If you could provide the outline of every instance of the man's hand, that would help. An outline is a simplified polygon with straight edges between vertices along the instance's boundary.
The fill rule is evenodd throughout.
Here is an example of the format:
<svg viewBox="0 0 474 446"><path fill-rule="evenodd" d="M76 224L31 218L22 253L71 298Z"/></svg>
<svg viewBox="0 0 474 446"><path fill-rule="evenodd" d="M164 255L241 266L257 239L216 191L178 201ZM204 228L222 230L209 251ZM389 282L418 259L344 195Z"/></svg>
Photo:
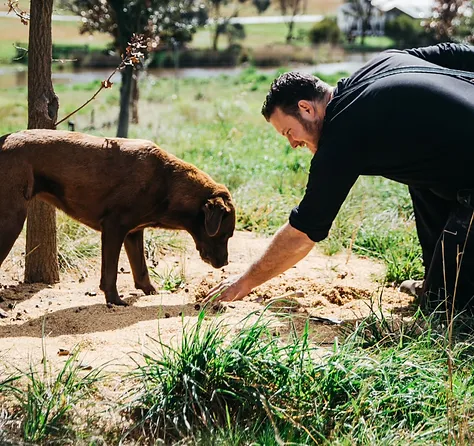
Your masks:
<svg viewBox="0 0 474 446"><path fill-rule="evenodd" d="M288 222L276 233L267 249L263 254L256 262L252 264L246 272L240 276L227 279L212 289L206 297L205 302L235 301L243 299L252 289L289 269L308 254L314 246L315 243L304 233L294 228Z"/></svg>
<svg viewBox="0 0 474 446"><path fill-rule="evenodd" d="M250 293L251 289L246 286L242 276L233 276L223 281L210 290L205 299L205 303L210 302L229 301L240 300L248 294Z"/></svg>

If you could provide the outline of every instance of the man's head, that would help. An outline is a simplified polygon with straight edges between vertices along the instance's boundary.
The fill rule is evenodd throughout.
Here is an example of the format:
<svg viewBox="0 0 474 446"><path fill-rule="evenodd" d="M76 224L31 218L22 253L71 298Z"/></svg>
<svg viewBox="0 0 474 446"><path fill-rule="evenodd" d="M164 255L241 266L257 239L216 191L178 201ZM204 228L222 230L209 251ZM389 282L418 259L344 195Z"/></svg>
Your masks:
<svg viewBox="0 0 474 446"><path fill-rule="evenodd" d="M314 76L297 72L289 72L282 75L273 81L262 108L262 113L278 132L287 138L293 148L306 145L312 153L316 153L324 118L327 104L331 98L333 89L327 84Z"/></svg>

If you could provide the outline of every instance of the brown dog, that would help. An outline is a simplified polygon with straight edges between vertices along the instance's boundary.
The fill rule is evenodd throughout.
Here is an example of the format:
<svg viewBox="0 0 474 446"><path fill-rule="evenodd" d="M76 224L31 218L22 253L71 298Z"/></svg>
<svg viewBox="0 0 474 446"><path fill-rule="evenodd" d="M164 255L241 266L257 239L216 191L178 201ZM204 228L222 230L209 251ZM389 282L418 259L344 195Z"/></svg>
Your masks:
<svg viewBox="0 0 474 446"><path fill-rule="evenodd" d="M235 228L235 211L230 194L226 187L216 183L205 173L161 149L150 141L97 137L79 133L49 130L28 130L0 137L0 266L6 257L22 229L26 217L28 202L36 196L62 210L75 219L101 232L102 258L100 289L104 291L107 304L125 305L118 295L116 284L119 255L123 243L129 259L136 287L149 295L156 292L150 280L145 260L143 242L143 228L158 227L169 229L184 229L190 233L203 260L216 268L226 265L228 257L227 243Z"/></svg>

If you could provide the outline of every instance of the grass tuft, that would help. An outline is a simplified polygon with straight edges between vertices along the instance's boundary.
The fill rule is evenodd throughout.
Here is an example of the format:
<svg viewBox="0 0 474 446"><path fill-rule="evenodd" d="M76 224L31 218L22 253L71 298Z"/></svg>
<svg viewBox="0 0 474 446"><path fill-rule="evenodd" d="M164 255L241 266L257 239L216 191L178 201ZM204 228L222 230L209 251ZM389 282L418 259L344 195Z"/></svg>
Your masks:
<svg viewBox="0 0 474 446"><path fill-rule="evenodd" d="M141 384L133 392L135 396L127 408L143 438L154 441L176 441L181 438L193 438L193 444L208 444L209 438L219 438L220 444L270 444L297 443L364 444L368 443L421 444L442 442L454 432L457 439L465 441L474 427L470 415L474 409L474 382L470 372L474 363L472 349L456 348L448 353L455 365L449 373L446 329L419 314L410 322L390 321L374 313L346 334L344 343L335 342L332 350L323 355L310 341L308 325L301 336L291 336L286 341L270 336L268 323L260 319L233 335L223 324L205 324L205 316L202 312L196 325L185 327L180 345L176 349L155 339L157 351L143 355L144 363L131 376ZM453 390L447 391L448 374L452 373ZM452 410L452 401L456 401L455 416L446 417Z"/></svg>
<svg viewBox="0 0 474 446"><path fill-rule="evenodd" d="M43 371L37 372L30 364L30 369L25 375L27 382L27 388L18 392L15 397L19 400L22 417L22 425L23 439L27 442L41 442L50 437L58 437L64 434L70 421L69 417L73 409L89 395L93 393L95 384L101 379L101 369L84 372L78 361L79 350L75 349L64 364L57 374L52 371L45 355L43 357Z"/></svg>

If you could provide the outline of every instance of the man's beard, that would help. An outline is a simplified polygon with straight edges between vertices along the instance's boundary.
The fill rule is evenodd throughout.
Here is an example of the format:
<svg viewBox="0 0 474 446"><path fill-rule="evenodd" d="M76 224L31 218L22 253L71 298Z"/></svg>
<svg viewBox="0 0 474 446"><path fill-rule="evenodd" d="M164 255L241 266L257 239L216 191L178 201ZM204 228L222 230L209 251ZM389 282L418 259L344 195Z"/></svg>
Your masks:
<svg viewBox="0 0 474 446"><path fill-rule="evenodd" d="M317 120L313 121L309 121L304 119L298 114L297 118L298 120L302 125L307 133L312 136L312 143L315 147L317 150L317 141L319 140L320 132L320 128L319 121Z"/></svg>

